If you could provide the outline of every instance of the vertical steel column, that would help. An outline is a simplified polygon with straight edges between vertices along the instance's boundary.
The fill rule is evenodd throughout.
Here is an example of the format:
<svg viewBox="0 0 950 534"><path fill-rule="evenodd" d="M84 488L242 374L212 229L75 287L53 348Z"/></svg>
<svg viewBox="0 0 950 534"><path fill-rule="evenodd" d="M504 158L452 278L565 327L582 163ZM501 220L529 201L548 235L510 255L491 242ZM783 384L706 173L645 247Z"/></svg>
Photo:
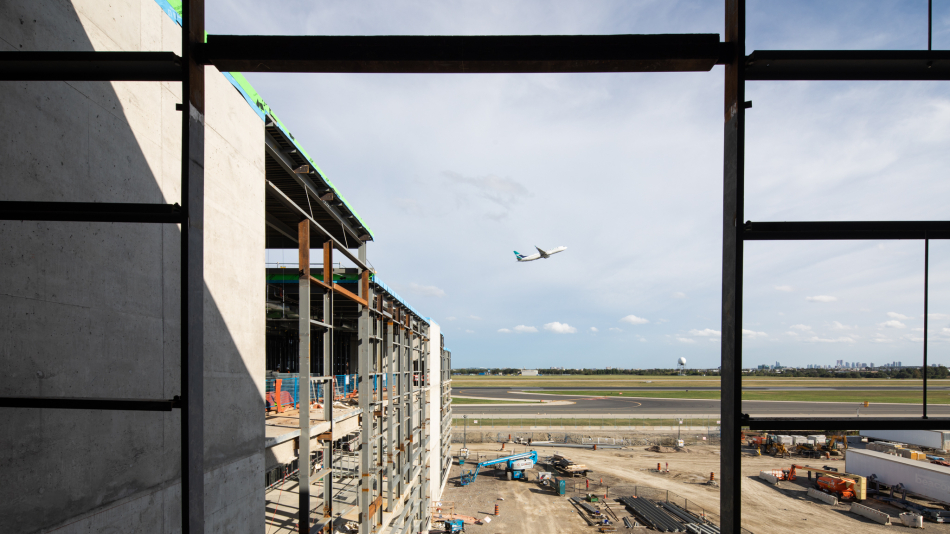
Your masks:
<svg viewBox="0 0 950 534"><path fill-rule="evenodd" d="M181 522L183 534L204 534L203 397L203 319L204 282L203 277L204 180L204 67L195 60L194 48L204 40L204 0L185 0L182 4L182 56L183 79L182 88L181 203L186 219L181 228L181 310L180 368L182 405L181 410Z"/></svg>
<svg viewBox="0 0 950 534"><path fill-rule="evenodd" d="M721 417L722 421L721 444L721 483L720 512L722 532L739 532L741 527L741 454L740 434L742 422L741 411L742 371L742 314L743 246L741 230L744 218L744 123L745 97L743 72L745 35L745 0L727 0L725 4L725 41L733 44L733 53L725 67L725 100L723 202L721 384Z"/></svg>
<svg viewBox="0 0 950 534"><path fill-rule="evenodd" d="M333 360L333 315L332 311L333 299L332 290L324 288L323 299L323 322L331 327L326 329L323 335L323 375L330 377L330 381L324 382L324 419L330 423L330 435L333 436L333 396L335 386ZM323 453L324 461L324 469L330 470L324 477L324 518L331 518L333 511L332 501L333 483L333 470L332 439L324 441ZM333 243L329 240L324 242L323 249L323 282L331 286L333 282L332 259Z"/></svg>
<svg viewBox="0 0 950 534"><path fill-rule="evenodd" d="M924 315L923 340L923 418L927 420L928 384L927 386L928 364L928 317L929 295L929 239L925 238L925 261L924 284Z"/></svg>
<svg viewBox="0 0 950 534"><path fill-rule="evenodd" d="M371 354L369 338L371 326L369 322L370 318L369 306L372 298L364 284L360 283L358 288L359 296L366 300L367 306L361 306L360 317L358 323L359 348L358 353L358 392L362 423L360 429L360 440L361 444L359 468L360 472L359 491L358 499L360 514L359 530L361 534L369 534L375 523L369 514L369 506L372 499L372 478L370 474L372 451L370 447L370 437L373 425L373 414L370 402L372 394L373 380L372 371L370 362ZM361 262L366 263L366 246L365 242L359 247L358 256Z"/></svg>
<svg viewBox="0 0 950 534"><path fill-rule="evenodd" d="M393 431L394 414L397 404L397 398L395 392L394 376L393 369L395 364L393 346L393 335L394 321L385 321L386 329L384 334L383 355L386 362L387 370L388 409L386 414L387 420L387 458L386 471L387 487L386 510L391 513L393 509L393 458L395 445ZM395 306L393 310L395 315Z"/></svg>
<svg viewBox="0 0 950 534"><path fill-rule="evenodd" d="M310 415L310 352L311 330L310 315L311 311L310 276L310 221L306 219L298 223L299 310L299 357L298 380L298 403L300 432L298 454L299 507L298 511L299 531L303 534L310 534L310 438L311 434Z"/></svg>

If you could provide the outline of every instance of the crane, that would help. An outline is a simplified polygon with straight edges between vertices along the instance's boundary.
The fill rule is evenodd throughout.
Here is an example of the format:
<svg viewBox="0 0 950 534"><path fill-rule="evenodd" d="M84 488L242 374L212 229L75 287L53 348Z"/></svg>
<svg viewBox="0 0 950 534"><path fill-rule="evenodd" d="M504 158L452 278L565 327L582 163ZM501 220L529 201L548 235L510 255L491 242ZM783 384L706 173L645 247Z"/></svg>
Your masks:
<svg viewBox="0 0 950 534"><path fill-rule="evenodd" d="M504 464L508 480L519 479L524 479L524 471L533 467L537 463L538 457L536 451L526 452L484 461L477 464L475 469L462 474L460 480L461 485L464 486L474 482L481 468L495 465Z"/></svg>

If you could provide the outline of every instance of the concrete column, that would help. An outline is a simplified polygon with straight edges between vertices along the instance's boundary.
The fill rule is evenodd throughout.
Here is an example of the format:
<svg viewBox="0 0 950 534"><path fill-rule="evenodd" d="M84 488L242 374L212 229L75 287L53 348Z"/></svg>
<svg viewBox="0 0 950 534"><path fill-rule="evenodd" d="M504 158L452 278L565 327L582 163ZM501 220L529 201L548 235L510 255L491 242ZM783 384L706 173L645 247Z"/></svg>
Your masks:
<svg viewBox="0 0 950 534"><path fill-rule="evenodd" d="M430 319L429 331L428 352L427 358L428 362L427 369L429 381L429 408L427 429L430 438L429 453L430 472L429 483L429 493L431 500L439 500L441 496L441 486L442 444L441 439L442 427L441 422L442 418L441 413L442 397L441 342L440 326Z"/></svg>
<svg viewBox="0 0 950 534"><path fill-rule="evenodd" d="M309 220L304 220L298 224L299 288L299 356L298 383L298 400L300 433L298 455L299 505L298 511L299 531L303 534L309 534L310 528L310 428L310 328L310 243Z"/></svg>

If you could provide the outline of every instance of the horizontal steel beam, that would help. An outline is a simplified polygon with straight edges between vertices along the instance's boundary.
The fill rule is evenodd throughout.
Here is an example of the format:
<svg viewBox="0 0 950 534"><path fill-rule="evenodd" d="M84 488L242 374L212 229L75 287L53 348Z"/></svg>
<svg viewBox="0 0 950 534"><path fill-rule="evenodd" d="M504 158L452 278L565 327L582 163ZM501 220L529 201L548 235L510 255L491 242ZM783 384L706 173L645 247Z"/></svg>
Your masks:
<svg viewBox="0 0 950 534"><path fill-rule="evenodd" d="M130 411L171 411L175 408L181 408L181 402L179 398L167 399L124 399L90 398L40 397L0 397L0 408L33 408L56 409L107 410Z"/></svg>
<svg viewBox="0 0 950 534"><path fill-rule="evenodd" d="M755 222L747 221L743 227L741 238L746 241L753 240L883 240L906 239L950 239L950 221L836 221L814 222Z"/></svg>
<svg viewBox="0 0 950 534"><path fill-rule="evenodd" d="M814 430L818 431L829 430L934 430L950 428L950 418L892 418L870 417L838 418L804 418L800 419L786 418L743 418L742 426L748 426L750 430L786 430L803 431Z"/></svg>
<svg viewBox="0 0 950 534"><path fill-rule="evenodd" d="M644 72L677 71L708 71L721 60L723 45L718 34L660 34L656 35L593 35L471 36L260 36L210 35L198 51L205 61L223 71L266 72L431 73Z"/></svg>
<svg viewBox="0 0 950 534"><path fill-rule="evenodd" d="M875 51L823 50L802 51L798 50L756 51L746 57L744 75L746 81L761 80L950 80L950 51L897 51L879 50Z"/></svg>
<svg viewBox="0 0 950 534"><path fill-rule="evenodd" d="M43 221L117 222L124 223L181 223L184 219L183 211L178 204L107 203L57 202L0 201L0 220Z"/></svg>
<svg viewBox="0 0 950 534"><path fill-rule="evenodd" d="M13 52L5 51L0 53L0 80L23 81L182 81L182 69L181 58L172 52L123 52L31 51Z"/></svg>

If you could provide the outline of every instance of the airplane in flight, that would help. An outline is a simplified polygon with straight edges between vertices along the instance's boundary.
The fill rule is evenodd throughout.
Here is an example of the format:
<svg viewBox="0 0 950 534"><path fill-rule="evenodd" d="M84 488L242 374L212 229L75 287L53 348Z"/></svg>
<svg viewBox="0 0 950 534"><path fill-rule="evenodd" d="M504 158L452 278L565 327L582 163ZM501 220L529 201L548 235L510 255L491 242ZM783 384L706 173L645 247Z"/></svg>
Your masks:
<svg viewBox="0 0 950 534"><path fill-rule="evenodd" d="M563 251L568 248L564 246L560 246L554 249L547 251L543 250L536 246L535 247L538 251L538 253L529 255L523 255L516 251L514 253L518 262L522 262L533 261L541 258L546 259L552 255Z"/></svg>

